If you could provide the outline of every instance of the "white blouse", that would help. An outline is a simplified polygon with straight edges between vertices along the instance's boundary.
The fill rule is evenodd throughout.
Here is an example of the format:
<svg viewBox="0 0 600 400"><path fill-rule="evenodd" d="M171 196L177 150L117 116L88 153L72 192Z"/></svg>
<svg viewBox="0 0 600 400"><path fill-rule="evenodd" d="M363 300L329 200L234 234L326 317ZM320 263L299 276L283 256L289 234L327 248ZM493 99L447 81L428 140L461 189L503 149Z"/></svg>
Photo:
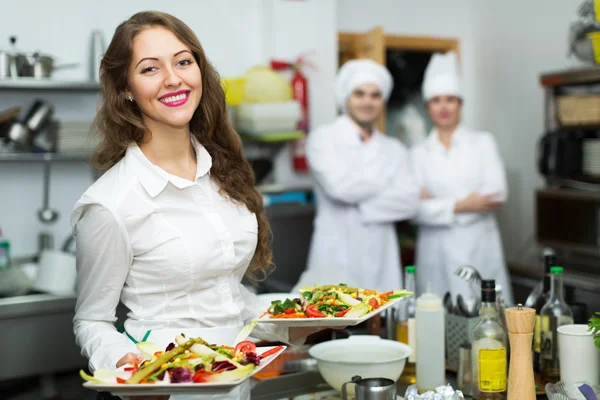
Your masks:
<svg viewBox="0 0 600 400"><path fill-rule="evenodd" d="M120 300L129 310L125 331L139 342L148 330L212 328L242 326L263 313L256 296L240 284L257 245L257 218L243 205L238 205L221 195L216 184L210 179L211 157L203 146L191 136L197 157L197 170L194 182L170 174L150 162L137 145L129 146L125 156L90 187L76 204L71 219L77 246L77 299L74 328L77 344L82 348L82 355L89 359L91 369L114 368L117 361L128 352L137 352L133 342L115 329L116 308ZM260 323L251 335L266 340L288 342L288 330Z"/></svg>

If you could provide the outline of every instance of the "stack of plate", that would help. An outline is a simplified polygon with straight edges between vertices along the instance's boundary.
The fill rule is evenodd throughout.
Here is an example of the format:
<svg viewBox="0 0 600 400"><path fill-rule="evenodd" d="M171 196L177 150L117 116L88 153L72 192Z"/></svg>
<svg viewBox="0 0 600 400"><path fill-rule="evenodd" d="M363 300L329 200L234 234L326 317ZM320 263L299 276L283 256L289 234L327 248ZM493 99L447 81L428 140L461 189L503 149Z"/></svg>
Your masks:
<svg viewBox="0 0 600 400"><path fill-rule="evenodd" d="M600 175L600 140L596 139L591 139L583 141L583 166L582 164L583 173L587 175Z"/></svg>
<svg viewBox="0 0 600 400"><path fill-rule="evenodd" d="M92 130L92 121L87 121L85 122L59 122L57 131L58 151L62 153L69 152L88 152L96 148L99 142L100 138L96 132Z"/></svg>

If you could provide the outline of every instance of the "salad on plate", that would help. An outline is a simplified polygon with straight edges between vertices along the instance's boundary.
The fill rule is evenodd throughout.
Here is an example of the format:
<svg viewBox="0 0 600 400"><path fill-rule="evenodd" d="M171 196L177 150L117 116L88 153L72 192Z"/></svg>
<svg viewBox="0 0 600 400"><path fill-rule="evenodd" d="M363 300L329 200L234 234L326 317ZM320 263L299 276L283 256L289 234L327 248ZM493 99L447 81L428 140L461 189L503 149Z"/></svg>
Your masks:
<svg viewBox="0 0 600 400"><path fill-rule="evenodd" d="M263 360L284 350L286 346L276 346L261 352L252 341L245 340L240 342L234 347L222 345L209 344L201 338L186 338L181 334L165 349L160 349L155 344L148 342L141 342L136 345L146 360L132 365L128 364L115 370L101 369L95 371L92 377L84 371L80 371L80 375L84 380L98 384L175 384L232 382L243 380L251 375L261 364Z"/></svg>
<svg viewBox="0 0 600 400"><path fill-rule="evenodd" d="M349 287L343 283L338 285L325 285L300 288L300 296L296 298L272 301L271 305L261 318L267 315L272 319L319 318L360 318L396 299L412 296L412 292L404 290L397 290L380 293L376 290Z"/></svg>

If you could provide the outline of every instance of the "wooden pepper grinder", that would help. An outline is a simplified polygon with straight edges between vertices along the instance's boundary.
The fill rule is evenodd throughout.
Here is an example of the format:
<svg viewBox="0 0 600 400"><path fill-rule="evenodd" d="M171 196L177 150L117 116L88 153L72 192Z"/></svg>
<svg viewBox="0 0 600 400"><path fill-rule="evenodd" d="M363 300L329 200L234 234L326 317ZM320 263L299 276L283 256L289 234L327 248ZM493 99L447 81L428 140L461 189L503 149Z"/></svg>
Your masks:
<svg viewBox="0 0 600 400"><path fill-rule="evenodd" d="M517 307L507 308L505 312L507 327L511 350L510 357L507 400L536 400L535 382L532 359L532 342L535 320L535 310L532 308L524 308L522 304L518 304Z"/></svg>

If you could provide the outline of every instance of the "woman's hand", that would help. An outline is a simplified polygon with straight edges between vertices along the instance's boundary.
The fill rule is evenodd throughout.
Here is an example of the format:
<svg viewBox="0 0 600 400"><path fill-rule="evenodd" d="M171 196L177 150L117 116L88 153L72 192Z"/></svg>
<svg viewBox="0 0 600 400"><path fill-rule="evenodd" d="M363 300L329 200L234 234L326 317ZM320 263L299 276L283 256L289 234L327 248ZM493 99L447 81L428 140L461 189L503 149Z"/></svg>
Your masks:
<svg viewBox="0 0 600 400"><path fill-rule="evenodd" d="M133 365L137 361L141 361L144 359L141 355L129 352L118 361L116 365L118 368L124 365L129 364ZM135 400L169 400L170 396L166 395L164 396L134 396L128 397L128 399Z"/></svg>
<svg viewBox="0 0 600 400"><path fill-rule="evenodd" d="M129 364L133 365L137 362L141 362L143 360L143 356L140 356L142 355L130 352L124 356L116 363L116 367L119 368L124 365Z"/></svg>
<svg viewBox="0 0 600 400"><path fill-rule="evenodd" d="M455 213L472 212L478 213L493 212L505 203L502 201L496 200L497 196L495 194L483 196L476 193L472 193L466 198L455 203L455 209Z"/></svg>

